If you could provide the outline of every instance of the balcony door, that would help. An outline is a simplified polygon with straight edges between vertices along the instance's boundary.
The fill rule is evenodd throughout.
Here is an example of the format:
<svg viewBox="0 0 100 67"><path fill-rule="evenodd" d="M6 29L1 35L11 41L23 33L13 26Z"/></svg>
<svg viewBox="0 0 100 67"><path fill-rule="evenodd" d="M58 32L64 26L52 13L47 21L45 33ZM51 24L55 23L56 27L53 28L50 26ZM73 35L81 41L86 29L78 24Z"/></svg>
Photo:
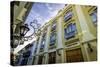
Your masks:
<svg viewBox="0 0 100 67"><path fill-rule="evenodd" d="M69 50L71 51L66 51L66 62L82 62L83 60L83 58L80 47L79 49Z"/></svg>

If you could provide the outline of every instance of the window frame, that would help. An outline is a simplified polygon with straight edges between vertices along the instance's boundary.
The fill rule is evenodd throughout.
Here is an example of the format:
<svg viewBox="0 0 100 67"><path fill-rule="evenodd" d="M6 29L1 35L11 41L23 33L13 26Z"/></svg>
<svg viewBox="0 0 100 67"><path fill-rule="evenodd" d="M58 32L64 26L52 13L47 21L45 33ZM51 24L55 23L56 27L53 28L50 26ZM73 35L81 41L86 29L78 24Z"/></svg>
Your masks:
<svg viewBox="0 0 100 67"><path fill-rule="evenodd" d="M51 29L51 31L56 31L57 24L55 20L52 24Z"/></svg>
<svg viewBox="0 0 100 67"><path fill-rule="evenodd" d="M95 24L96 26L97 22L97 8L95 8L92 13L89 14L94 25ZM94 18L95 16L95 20L94 22Z"/></svg>
<svg viewBox="0 0 100 67"><path fill-rule="evenodd" d="M74 37L77 32L76 23L71 23L67 25L64 29L64 35L65 39L69 39L73 37L73 35ZM67 37L68 35L69 37ZM71 36L69 36L69 35L70 35Z"/></svg>
<svg viewBox="0 0 100 67"><path fill-rule="evenodd" d="M51 46L55 45L56 41L56 32L52 32L50 36L50 46ZM54 40L54 38L55 38L55 39ZM53 40L52 41L52 39L53 39Z"/></svg>
<svg viewBox="0 0 100 67"><path fill-rule="evenodd" d="M72 10L70 10L66 12L64 16L64 22L66 22L70 20L73 16L73 14Z"/></svg>

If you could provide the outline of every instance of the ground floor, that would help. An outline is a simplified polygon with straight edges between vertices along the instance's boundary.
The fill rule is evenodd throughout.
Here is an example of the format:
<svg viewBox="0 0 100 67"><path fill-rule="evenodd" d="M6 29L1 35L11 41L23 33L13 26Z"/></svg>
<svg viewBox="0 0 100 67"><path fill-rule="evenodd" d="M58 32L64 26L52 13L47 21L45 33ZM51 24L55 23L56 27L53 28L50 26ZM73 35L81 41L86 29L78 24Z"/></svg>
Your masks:
<svg viewBox="0 0 100 67"><path fill-rule="evenodd" d="M29 58L23 58L21 61L20 59L19 65L26 65L24 64L28 65L32 65L43 64L52 64L61 63L65 63L80 62L95 61L97 60L97 44L96 40L91 40L93 41L89 41L84 43L76 42L71 45L60 49L56 49L50 50L47 52L43 52L33 56L27 57Z"/></svg>

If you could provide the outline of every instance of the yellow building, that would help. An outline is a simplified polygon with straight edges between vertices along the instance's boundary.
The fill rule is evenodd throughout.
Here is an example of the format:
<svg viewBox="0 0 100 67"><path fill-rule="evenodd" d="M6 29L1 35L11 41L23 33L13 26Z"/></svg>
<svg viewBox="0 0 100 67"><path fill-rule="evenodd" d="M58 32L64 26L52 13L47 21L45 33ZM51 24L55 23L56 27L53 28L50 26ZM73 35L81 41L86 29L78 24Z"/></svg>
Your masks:
<svg viewBox="0 0 100 67"><path fill-rule="evenodd" d="M42 27L42 31L38 37L37 40L32 43L34 45L31 49L31 53L32 53L28 58L30 59L27 62L27 64L33 65L38 64L50 64L61 63L78 62L92 61L96 61L97 59L97 8L96 6L92 6L88 5L87 6L83 5L65 5L65 7L61 10L58 13L55 18L52 19ZM25 58L24 56L23 58Z"/></svg>

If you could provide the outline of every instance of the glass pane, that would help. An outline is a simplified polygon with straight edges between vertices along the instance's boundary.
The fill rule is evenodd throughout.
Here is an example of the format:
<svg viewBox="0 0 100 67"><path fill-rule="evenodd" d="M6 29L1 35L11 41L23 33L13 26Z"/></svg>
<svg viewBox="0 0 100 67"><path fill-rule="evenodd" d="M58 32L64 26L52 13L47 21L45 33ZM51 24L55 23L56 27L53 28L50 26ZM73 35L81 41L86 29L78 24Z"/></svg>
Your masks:
<svg viewBox="0 0 100 67"><path fill-rule="evenodd" d="M69 33L70 32L69 28L69 24L66 28L66 33Z"/></svg>
<svg viewBox="0 0 100 67"><path fill-rule="evenodd" d="M74 23L72 26L72 31L76 31L76 25Z"/></svg>
<svg viewBox="0 0 100 67"><path fill-rule="evenodd" d="M69 34L72 30L72 24L70 24L69 27Z"/></svg>
<svg viewBox="0 0 100 67"><path fill-rule="evenodd" d="M72 16L72 12L71 11L67 13L66 14L64 18L65 21L68 21Z"/></svg>
<svg viewBox="0 0 100 67"><path fill-rule="evenodd" d="M91 16L93 22L96 22L97 20L96 12L95 14L94 12Z"/></svg>
<svg viewBox="0 0 100 67"><path fill-rule="evenodd" d="M97 10L95 9L93 13L90 14L91 18L95 25L97 22Z"/></svg>
<svg viewBox="0 0 100 67"><path fill-rule="evenodd" d="M65 27L64 32L66 36L67 31Z"/></svg>

